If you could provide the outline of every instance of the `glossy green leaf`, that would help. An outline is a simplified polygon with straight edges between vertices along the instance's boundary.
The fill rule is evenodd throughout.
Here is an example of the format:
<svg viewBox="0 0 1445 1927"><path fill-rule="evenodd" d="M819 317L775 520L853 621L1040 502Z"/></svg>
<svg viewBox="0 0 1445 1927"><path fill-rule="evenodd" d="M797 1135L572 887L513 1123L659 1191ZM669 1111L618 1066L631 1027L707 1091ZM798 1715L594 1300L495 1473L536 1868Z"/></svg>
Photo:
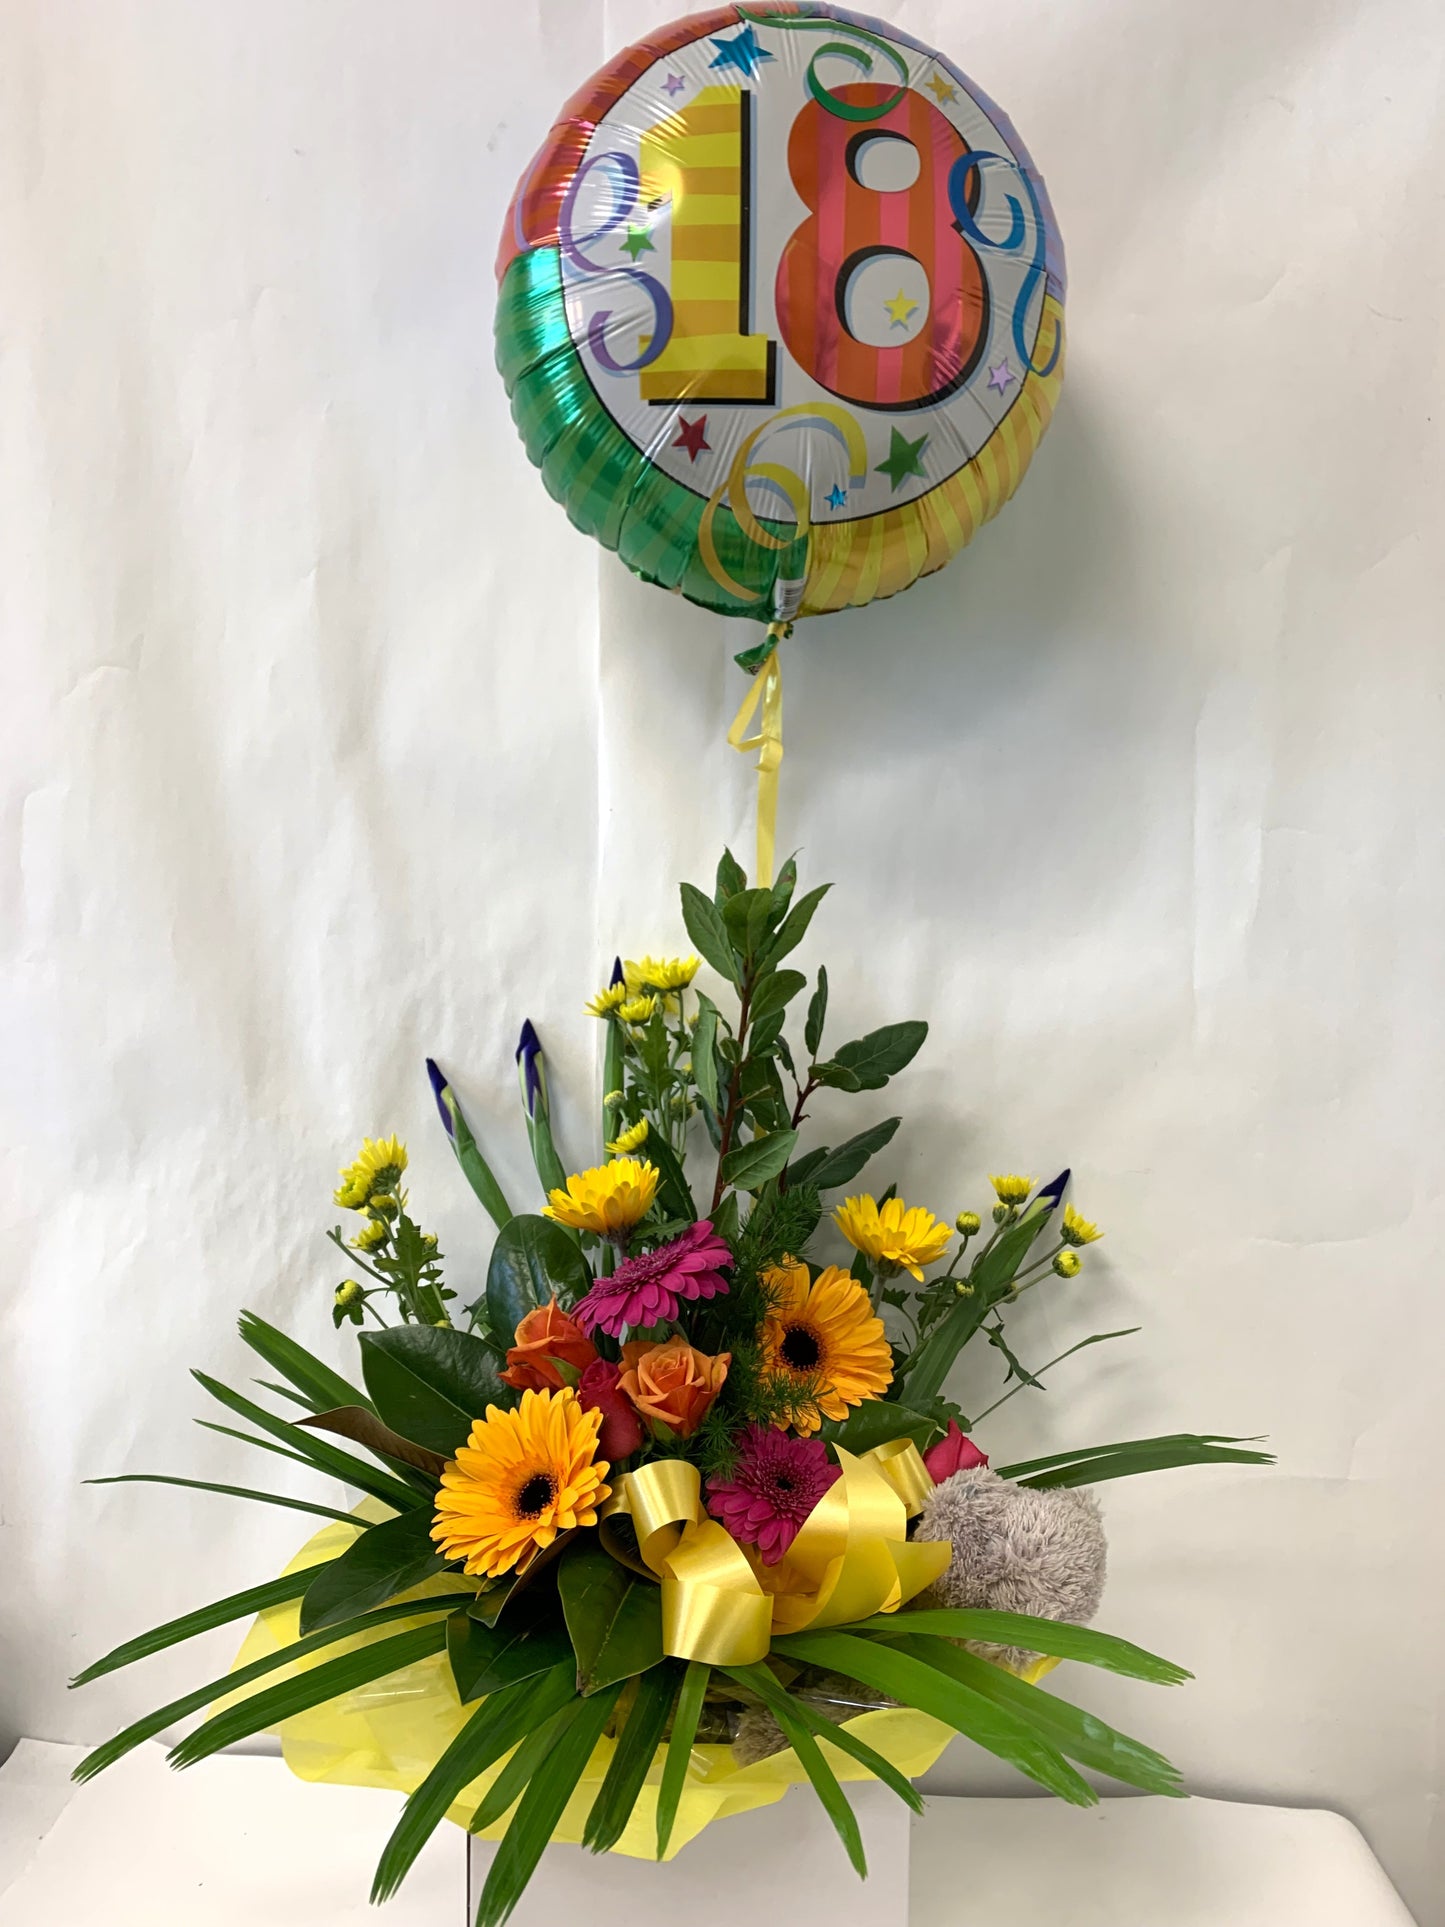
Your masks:
<svg viewBox="0 0 1445 1927"><path fill-rule="evenodd" d="M895 1633L974 1641L1007 1646L1088 1664L1154 1684L1177 1685L1193 1677L1185 1669L1123 1639L1090 1628L1026 1614L986 1609L924 1608L874 1616L847 1627L846 1632Z"/></svg>
<svg viewBox="0 0 1445 1927"><path fill-rule="evenodd" d="M928 1024L921 1020L911 1020L881 1027L859 1039L840 1046L833 1052L833 1061L851 1072L858 1080L858 1088L878 1089L912 1060L928 1035Z"/></svg>
<svg viewBox="0 0 1445 1927"><path fill-rule="evenodd" d="M354 1515L345 1511L286 1495L169 1475L124 1474L98 1477L83 1481L89 1485L108 1485L126 1483L151 1483L236 1497L348 1523L352 1522Z"/></svg>
<svg viewBox="0 0 1445 1927"><path fill-rule="evenodd" d="M798 1716L788 1695L784 1693L771 1697L769 1708L807 1774L859 1877L867 1878L867 1865L857 1819L831 1767L824 1756L808 1724ZM767 1669L725 1668L735 1679L747 1684L750 1674Z"/></svg>
<svg viewBox="0 0 1445 1927"><path fill-rule="evenodd" d="M738 983L738 968L721 910L693 885L685 883L681 885L681 900L684 923L694 949L721 975L734 984Z"/></svg>
<svg viewBox="0 0 1445 1927"><path fill-rule="evenodd" d="M823 1037L828 1000L828 981L826 969L820 965L817 976L816 986L810 1000L805 1024L804 1041L810 1060L816 1059Z"/></svg>
<svg viewBox="0 0 1445 1927"><path fill-rule="evenodd" d="M423 1507L367 1528L347 1550L319 1570L302 1599L299 1628L305 1635L384 1603L445 1568L446 1560L430 1537L433 1515L430 1508Z"/></svg>
<svg viewBox="0 0 1445 1927"><path fill-rule="evenodd" d="M81 1671L69 1683L75 1688L196 1636L301 1596L315 1575L315 1568L288 1574L205 1605L120 1644Z"/></svg>
<svg viewBox="0 0 1445 1927"><path fill-rule="evenodd" d="M677 1661L667 1660L640 1676L637 1692L619 1737L602 1783L585 1822L582 1844L594 1852L608 1851L623 1834L660 1744L684 1670Z"/></svg>
<svg viewBox="0 0 1445 1927"><path fill-rule="evenodd" d="M250 1311L242 1311L238 1321L239 1333L246 1344L292 1385L314 1412L354 1404L366 1406L369 1402L361 1391L285 1333Z"/></svg>
<svg viewBox="0 0 1445 1927"><path fill-rule="evenodd" d="M784 1011L787 1004L807 985L808 979L804 974L795 970L780 969L772 972L763 979L754 994L750 1007L750 1020L755 1024L764 1018Z"/></svg>
<svg viewBox="0 0 1445 1927"><path fill-rule="evenodd" d="M491 1694L452 1741L423 1782L412 1793L379 1862L371 1894L373 1905L393 1897L426 1841L467 1786L574 1695L570 1664L553 1670L552 1680L531 1678Z"/></svg>
<svg viewBox="0 0 1445 1927"><path fill-rule="evenodd" d="M538 1215L524 1214L515 1216L495 1242L489 1265L486 1290L489 1323L500 1344L511 1345L518 1324L530 1311L547 1304L554 1294L565 1307L586 1293L592 1278L581 1252L559 1225Z"/></svg>
<svg viewBox="0 0 1445 1927"><path fill-rule="evenodd" d="M863 1088L861 1080L853 1070L845 1065L832 1060L828 1060L813 1065L810 1074L814 1084L847 1092L856 1092Z"/></svg>
<svg viewBox="0 0 1445 1927"><path fill-rule="evenodd" d="M786 1129L772 1132L731 1150L722 1161L721 1172L725 1183L745 1191L756 1191L769 1180L782 1172L797 1142L797 1131Z"/></svg>
<svg viewBox="0 0 1445 1927"><path fill-rule="evenodd" d="M774 1652L834 1670L942 1720L1066 1801L1078 1805L1094 1805L1098 1797L1058 1750L1016 1716L936 1668L879 1642L844 1632L818 1632L774 1640Z"/></svg>
<svg viewBox="0 0 1445 1927"><path fill-rule="evenodd" d="M376 1627L406 1618L428 1618L453 1612L457 1604L457 1596L409 1603L364 1615L298 1641L208 1682L138 1721L87 1755L71 1774L77 1783L89 1780L141 1744L195 1712L277 1670L341 1640L370 1632Z"/></svg>
<svg viewBox="0 0 1445 1927"><path fill-rule="evenodd" d="M310 1470L314 1470L311 1461L302 1454L271 1440L211 1420L193 1419L199 1427L305 1466ZM287 1395L283 1387L267 1386L283 1395ZM301 1419L297 1423L306 1424L307 1419ZM309 1406L303 1406L304 1411L310 1412Z"/></svg>
<svg viewBox="0 0 1445 1927"><path fill-rule="evenodd" d="M441 1652L445 1647L446 1624L435 1622L365 1646L306 1671L217 1714L195 1730L168 1755L169 1764L181 1769L285 1720Z"/></svg>
<svg viewBox="0 0 1445 1927"><path fill-rule="evenodd" d="M450 1459L466 1441L474 1422L484 1417L490 1405L507 1408L516 1403L516 1394L500 1380L494 1352L478 1335L448 1328L411 1324L359 1335L363 1374L379 1417L403 1438ZM498 1244L524 1219L515 1218L498 1238Z"/></svg>
<svg viewBox="0 0 1445 1927"><path fill-rule="evenodd" d="M779 868L771 889L771 900L772 919L774 923L780 922L790 905L797 884L797 864L795 855L790 855Z"/></svg>
<svg viewBox="0 0 1445 1927"><path fill-rule="evenodd" d="M895 1643L1018 1715L1078 1765L1163 1797L1184 1797L1179 1771L1162 1755L1110 1727L1107 1723L992 1663L946 1642L918 1640L905 1636Z"/></svg>
<svg viewBox="0 0 1445 1927"><path fill-rule="evenodd" d="M692 1750L711 1671L707 1664L694 1661L687 1664L679 1692L658 1794L657 1813L656 1858L664 1859L690 1764Z"/></svg>
<svg viewBox="0 0 1445 1927"><path fill-rule="evenodd" d="M219 1403L304 1456L316 1468L403 1511L418 1504L418 1495L414 1488L399 1479L334 1446L295 1423L280 1418L202 1372L193 1369L192 1377Z"/></svg>
<svg viewBox="0 0 1445 1927"><path fill-rule="evenodd" d="M557 1735L547 1755L533 1773L495 1855L484 1884L475 1927L500 1927L514 1908L531 1877L613 1711L620 1688L613 1688L581 1703L573 1717Z"/></svg>
<svg viewBox="0 0 1445 1927"><path fill-rule="evenodd" d="M851 1138L829 1152L808 1174L809 1180L821 1191L842 1186L852 1181L863 1169L872 1157L892 1140L901 1122L900 1118L894 1116Z"/></svg>
<svg viewBox="0 0 1445 1927"><path fill-rule="evenodd" d="M459 1699L465 1704L507 1688L572 1660L573 1650L564 1626L556 1619L554 1606L551 1615L539 1623L528 1616L502 1629L489 1627L466 1613L458 1614L448 1627L448 1655Z"/></svg>
<svg viewBox="0 0 1445 1927"><path fill-rule="evenodd" d="M579 1692L587 1696L656 1665L662 1660L660 1587L633 1574L594 1543L579 1545L559 1564L558 1583L566 1623L576 1657Z"/></svg>
<svg viewBox="0 0 1445 1927"><path fill-rule="evenodd" d="M843 1447L857 1456L900 1437L911 1438L921 1451L942 1436L946 1428L942 1422L905 1406L888 1401L868 1400L852 1409L843 1421L825 1421L819 1434L826 1442Z"/></svg>

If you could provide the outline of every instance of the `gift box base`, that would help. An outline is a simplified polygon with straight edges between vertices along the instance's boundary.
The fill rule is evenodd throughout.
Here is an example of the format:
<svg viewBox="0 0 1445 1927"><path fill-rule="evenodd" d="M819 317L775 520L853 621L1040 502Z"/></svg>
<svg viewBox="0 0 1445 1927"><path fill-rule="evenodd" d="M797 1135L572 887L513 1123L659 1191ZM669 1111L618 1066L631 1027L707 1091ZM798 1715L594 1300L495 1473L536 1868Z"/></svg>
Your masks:
<svg viewBox="0 0 1445 1927"><path fill-rule="evenodd" d="M554 1845L547 1850L512 1918L513 1927L555 1927L562 1921L586 1922L586 1927L735 1927L786 1918L789 1927L833 1927L866 1917L870 1927L908 1927L909 1812L895 1794L875 1783L859 1782L844 1789L858 1817L869 1870L866 1883L855 1875L836 1833L810 1787L794 1787L777 1803L710 1824L670 1862L660 1864L616 1854L595 1855L578 1846ZM470 1841L468 1927L472 1920L496 1847L493 1842Z"/></svg>

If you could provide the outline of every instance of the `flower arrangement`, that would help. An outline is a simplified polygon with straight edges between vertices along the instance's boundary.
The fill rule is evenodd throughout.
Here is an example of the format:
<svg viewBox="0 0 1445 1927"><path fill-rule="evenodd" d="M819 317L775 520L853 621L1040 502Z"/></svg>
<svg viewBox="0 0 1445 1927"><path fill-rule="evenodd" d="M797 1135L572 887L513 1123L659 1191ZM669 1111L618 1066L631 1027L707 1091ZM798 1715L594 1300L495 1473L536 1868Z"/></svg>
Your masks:
<svg viewBox="0 0 1445 1927"><path fill-rule="evenodd" d="M910 1775L960 1732L1066 1801L1094 1799L1080 1767L1165 1795L1180 1790L1170 1763L1037 1684L1067 1658L1161 1684L1186 1679L1182 1668L1088 1626L1103 1586L1104 1543L1091 1485L1156 1468L1266 1458L1237 1439L1182 1434L1084 1449L993 1469L944 1385L962 1349L981 1335L1007 1366L1000 1402L1042 1381L1011 1349L1006 1316L1023 1291L1076 1278L1099 1231L1064 1198L1068 1180L995 1175L991 1207L945 1221L896 1195L849 1191L901 1122L875 1121L839 1145L803 1145L816 1091L877 1092L912 1061L926 1024L897 1022L826 1050L830 985L789 965L826 891L797 895L794 864L761 889L725 853L712 893L684 884L681 908L694 955L619 964L586 1009L603 1025L602 1163L569 1174L556 1148L543 1049L529 1022L516 1051L526 1127L546 1202L537 1213L513 1212L441 1071L427 1067L458 1166L498 1228L484 1291L466 1308L445 1281L443 1253L410 1212L407 1148L394 1137L366 1141L334 1194L351 1225L329 1233L352 1273L334 1291L334 1323L357 1331L359 1386L249 1312L240 1326L284 1412L196 1372L200 1385L246 1428L231 1435L344 1482L362 1498L355 1512L248 1488L211 1488L320 1515L330 1523L290 1571L122 1644L79 1676L76 1685L251 1613L287 1628L272 1648L125 1729L76 1769L85 1779L186 1715L212 1709L170 1756L183 1767L249 1735L352 1704L378 1682L423 1667L445 1736L427 1759L378 1868L374 1899L391 1894L444 1814L502 1838L480 1900L479 1927L504 1921L569 1812L586 1847L609 1850L647 1818L648 1850L667 1854L701 1754L722 1744L737 1761L782 1756L812 1783L860 1875L863 1846L839 1779L873 1775L917 1807ZM853 1252L847 1268L806 1255L826 1220ZM899 1743L899 1709L931 1735L931 1751ZM720 1000L699 986L704 960L726 989Z"/></svg>

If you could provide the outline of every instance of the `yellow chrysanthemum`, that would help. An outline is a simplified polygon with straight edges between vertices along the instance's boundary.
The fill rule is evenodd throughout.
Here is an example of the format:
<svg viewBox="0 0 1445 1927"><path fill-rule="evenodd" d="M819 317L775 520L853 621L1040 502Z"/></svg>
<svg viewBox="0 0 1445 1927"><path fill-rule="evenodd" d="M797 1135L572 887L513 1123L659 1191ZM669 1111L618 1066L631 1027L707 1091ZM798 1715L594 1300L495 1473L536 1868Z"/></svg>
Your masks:
<svg viewBox="0 0 1445 1927"><path fill-rule="evenodd" d="M638 960L625 960L623 967L627 988L632 995L645 990L671 992L690 986L700 967L700 959L694 953L685 958L656 958L645 956Z"/></svg>
<svg viewBox="0 0 1445 1927"><path fill-rule="evenodd" d="M373 1192L388 1192L394 1189L408 1163L406 1147L396 1136L381 1140L364 1139L362 1148L355 1160L339 1172L343 1183L334 1193L334 1202L343 1209L360 1209L365 1207Z"/></svg>
<svg viewBox="0 0 1445 1927"><path fill-rule="evenodd" d="M1082 1261L1077 1250L1066 1248L1056 1253L1052 1262L1052 1268L1057 1275L1066 1279L1072 1279L1078 1275L1082 1267Z"/></svg>
<svg viewBox="0 0 1445 1927"><path fill-rule="evenodd" d="M881 1209L870 1195L849 1198L835 1210L834 1219L846 1239L881 1268L893 1272L906 1269L921 1283L923 1266L936 1261L946 1250L952 1234L949 1226L922 1207L909 1208L898 1198L887 1199Z"/></svg>
<svg viewBox="0 0 1445 1927"><path fill-rule="evenodd" d="M609 1496L608 1463L596 1457L603 1411L583 1411L573 1389L556 1391L525 1391L518 1407L508 1411L489 1405L485 1419L474 1422L467 1442L442 1474L431 1535L449 1560L462 1560L466 1574L493 1577L523 1569L561 1533L597 1523L597 1506Z"/></svg>
<svg viewBox="0 0 1445 1927"><path fill-rule="evenodd" d="M892 1358L881 1319L875 1314L866 1291L845 1270L829 1266L811 1283L807 1264L788 1259L762 1274L771 1301L762 1332L765 1368L770 1375L810 1397L808 1402L794 1408L787 1422L804 1437L818 1430L824 1418L842 1420L851 1406L883 1394L893 1377Z"/></svg>
<svg viewBox="0 0 1445 1927"><path fill-rule="evenodd" d="M586 1013L602 1019L619 1008L628 998L630 993L626 983L620 982L604 987L584 1006Z"/></svg>
<svg viewBox="0 0 1445 1927"><path fill-rule="evenodd" d="M1065 1205L1060 1236L1066 1245L1074 1247L1084 1246L1099 1239L1103 1234L1096 1224L1082 1217L1070 1203Z"/></svg>
<svg viewBox="0 0 1445 1927"><path fill-rule="evenodd" d="M358 1230L350 1241L353 1247L362 1251L371 1251L386 1240L388 1233L388 1227L382 1219L368 1219Z"/></svg>
<svg viewBox="0 0 1445 1927"><path fill-rule="evenodd" d="M1033 1188L1033 1179L1027 1176L1012 1175L990 1175L990 1181L1000 1202L1008 1206L1017 1206L1026 1201Z"/></svg>
<svg viewBox="0 0 1445 1927"><path fill-rule="evenodd" d="M640 1025L648 1022L658 1007L659 999L656 995L637 995L620 1005L618 1013L622 1020L630 1024Z"/></svg>
<svg viewBox="0 0 1445 1927"><path fill-rule="evenodd" d="M606 1142L605 1147L607 1151L615 1156L622 1156L632 1153L646 1143L649 1133L648 1119L644 1118L620 1134L617 1138Z"/></svg>
<svg viewBox="0 0 1445 1927"><path fill-rule="evenodd" d="M628 1233L651 1209L660 1175L653 1164L625 1157L569 1177L565 1189L553 1189L542 1214L568 1227L609 1239Z"/></svg>

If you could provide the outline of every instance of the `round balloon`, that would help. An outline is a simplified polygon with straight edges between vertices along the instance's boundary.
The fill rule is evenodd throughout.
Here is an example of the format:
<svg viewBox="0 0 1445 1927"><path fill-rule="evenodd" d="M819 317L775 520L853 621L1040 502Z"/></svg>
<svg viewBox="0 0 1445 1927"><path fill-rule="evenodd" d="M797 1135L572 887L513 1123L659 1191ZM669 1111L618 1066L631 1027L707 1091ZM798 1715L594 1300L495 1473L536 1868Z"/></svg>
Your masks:
<svg viewBox="0 0 1445 1927"><path fill-rule="evenodd" d="M1064 370L1064 257L1044 184L1006 115L948 60L894 26L829 5L719 8L679 21L621 53L570 101L516 191L498 259L497 358L528 453L575 523L618 552L633 571L719 613L785 621L887 597L947 563L1017 488L1051 416Z"/></svg>

